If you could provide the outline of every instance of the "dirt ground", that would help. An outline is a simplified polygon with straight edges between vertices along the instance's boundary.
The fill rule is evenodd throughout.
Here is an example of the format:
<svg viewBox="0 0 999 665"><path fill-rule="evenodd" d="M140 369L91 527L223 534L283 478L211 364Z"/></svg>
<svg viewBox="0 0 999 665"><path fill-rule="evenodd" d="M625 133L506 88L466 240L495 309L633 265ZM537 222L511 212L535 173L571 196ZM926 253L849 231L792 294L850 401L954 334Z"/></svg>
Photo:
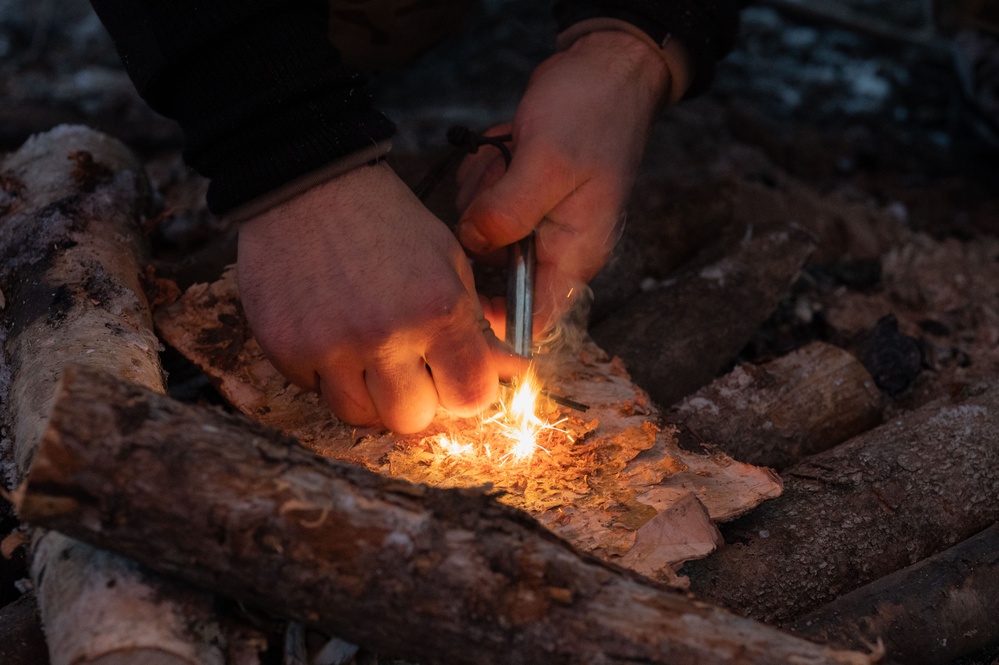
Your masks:
<svg viewBox="0 0 999 665"><path fill-rule="evenodd" d="M731 363L769 360L818 338L862 354L878 323L890 314L917 351L915 365L890 375L880 386L893 399L887 414L911 409L937 397L973 393L996 382L999 363L999 138L964 92L948 36L931 30L923 0L816 0L804 5L845 7L856 13L851 27L778 9L769 1L745 11L738 46L720 66L712 90L663 113L649 147L618 257L594 282L593 320L613 316L617 306L718 255L724 243L792 220L816 236L820 248L780 306ZM29 135L63 122L85 123L122 139L146 159L162 211L152 238L162 272L184 284L214 278L234 256L233 232L204 209L204 181L181 164L181 137L175 125L151 112L135 94L100 23L84 0L0 0L0 151L15 149ZM408 68L382 73L371 81L376 104L399 124L392 161L414 183L441 155L446 129L455 123L481 129L509 118L533 66L553 50L553 26L546 3L487 0L466 32L435 49ZM211 400L206 384L178 359L167 355L175 396ZM24 587L23 555L0 561L0 606L14 600ZM0 539L17 523L0 500ZM444 219L454 215L444 194L433 199L433 207ZM999 663L999 650L961 662Z"/></svg>

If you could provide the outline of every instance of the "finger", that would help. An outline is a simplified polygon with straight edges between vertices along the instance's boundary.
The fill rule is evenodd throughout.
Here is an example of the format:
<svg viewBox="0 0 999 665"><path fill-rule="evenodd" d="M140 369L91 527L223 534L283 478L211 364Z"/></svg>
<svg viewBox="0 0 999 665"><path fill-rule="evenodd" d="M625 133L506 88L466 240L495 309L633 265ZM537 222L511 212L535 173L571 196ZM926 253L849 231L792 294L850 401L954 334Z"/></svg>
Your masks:
<svg viewBox="0 0 999 665"><path fill-rule="evenodd" d="M581 229L554 219L547 218L538 226L536 248L538 264L551 263L559 266L560 270L585 283L595 275L607 262L620 235L617 230L623 223L624 216L620 216L618 225L610 223L585 227Z"/></svg>
<svg viewBox="0 0 999 665"><path fill-rule="evenodd" d="M289 380L289 382L305 390L314 391L318 391L318 387L316 377L316 373L311 364L283 362L276 354L272 354L264 349L264 355L280 374Z"/></svg>
<svg viewBox="0 0 999 665"><path fill-rule="evenodd" d="M506 164L502 154L498 149L492 146L481 146L477 151L466 156L460 165L456 174L459 190L456 200L456 206L459 213L463 212L478 193L484 188L492 185L506 170ZM511 133L513 123L507 122L487 130L484 136L498 136ZM508 141L507 146L512 147Z"/></svg>
<svg viewBox="0 0 999 665"><path fill-rule="evenodd" d="M506 298L501 296L488 297L479 294L479 300L483 315L489 325L489 331L500 340L505 339L506 317Z"/></svg>
<svg viewBox="0 0 999 665"><path fill-rule="evenodd" d="M522 375L527 371L531 361L517 354L491 331L485 331L485 338L500 380L509 380Z"/></svg>
<svg viewBox="0 0 999 665"><path fill-rule="evenodd" d="M457 180L459 187L455 200L455 206L459 213L463 213L478 194L495 184L506 172L507 168L505 159L499 150L490 146L483 146L477 152L466 157L458 171Z"/></svg>
<svg viewBox="0 0 999 665"><path fill-rule="evenodd" d="M317 388L322 398L337 417L344 422L352 425L363 426L374 424L378 419L378 414L364 381L362 370L358 367L351 371L326 371L319 376Z"/></svg>
<svg viewBox="0 0 999 665"><path fill-rule="evenodd" d="M436 411L438 399L433 380L422 357L414 354L402 359L380 360L365 370L365 384L381 420L389 430L402 434L414 433L426 428L432 421Z"/></svg>
<svg viewBox="0 0 999 665"><path fill-rule="evenodd" d="M436 337L427 348L426 361L432 373L441 405L458 416L467 417L478 414L495 400L498 390L498 375L489 351L484 331L473 321L469 326L464 325Z"/></svg>
<svg viewBox="0 0 999 665"><path fill-rule="evenodd" d="M535 282L535 332L539 334L552 328L559 320L587 290L586 284L605 264L623 231L625 217L618 206L610 205L589 206L583 196L577 196L564 200L537 228L537 255L538 265ZM612 197L606 196L595 199L601 201L612 201ZM560 220L573 220L571 225Z"/></svg>
<svg viewBox="0 0 999 665"><path fill-rule="evenodd" d="M545 215L584 182L576 182L572 165L556 157L542 146L519 150L505 175L491 187L481 192L464 213L458 228L459 239L465 247L474 253L484 254L494 249L507 245L528 235Z"/></svg>
<svg viewBox="0 0 999 665"><path fill-rule="evenodd" d="M555 328L561 318L587 289L585 282L562 271L557 264L538 264L536 275L535 290L534 335L536 339Z"/></svg>

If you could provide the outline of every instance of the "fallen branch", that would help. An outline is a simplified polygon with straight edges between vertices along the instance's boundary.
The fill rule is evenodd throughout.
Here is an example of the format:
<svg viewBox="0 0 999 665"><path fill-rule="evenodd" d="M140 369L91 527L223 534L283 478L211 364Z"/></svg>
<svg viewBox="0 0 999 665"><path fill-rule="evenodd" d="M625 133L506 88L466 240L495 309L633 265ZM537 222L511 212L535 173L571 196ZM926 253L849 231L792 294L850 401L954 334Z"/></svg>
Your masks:
<svg viewBox="0 0 999 665"><path fill-rule="evenodd" d="M935 403L906 414L830 450L808 458L783 473L785 493L726 526L726 545L706 560L684 564L696 595L769 623L782 624L863 585L915 563L968 538L999 520L999 390L994 389L959 403Z"/></svg>
<svg viewBox="0 0 999 665"><path fill-rule="evenodd" d="M999 546L999 525L994 525L979 534L933 557L856 590L799 619L790 626L792 631L807 638L845 648L855 648L882 639L887 657L895 662L917 665L943 665L999 643Z"/></svg>
<svg viewBox="0 0 999 665"><path fill-rule="evenodd" d="M580 554L524 514L474 490L447 490L412 484L316 456L285 437L239 418L174 401L162 395L90 372L68 372L19 508L22 517L130 556L160 570L337 635L390 657L440 663L868 663L869 656L830 650L651 585L629 573Z"/></svg>

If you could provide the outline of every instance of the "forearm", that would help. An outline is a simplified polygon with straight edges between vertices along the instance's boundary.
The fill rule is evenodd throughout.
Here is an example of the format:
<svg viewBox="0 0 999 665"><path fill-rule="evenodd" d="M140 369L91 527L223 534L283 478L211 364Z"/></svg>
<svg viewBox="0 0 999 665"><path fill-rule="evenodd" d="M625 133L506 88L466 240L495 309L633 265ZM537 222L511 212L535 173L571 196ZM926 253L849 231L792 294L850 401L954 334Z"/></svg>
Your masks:
<svg viewBox="0 0 999 665"><path fill-rule="evenodd" d="M394 132L390 122L371 107L361 73L345 64L327 40L327 2L320 0L217 0L210 2L194 0L92 0L93 6L114 39L125 66L140 93L155 110L179 122L186 136L185 159L211 181L207 200L214 211L222 213L352 153L382 142Z"/></svg>

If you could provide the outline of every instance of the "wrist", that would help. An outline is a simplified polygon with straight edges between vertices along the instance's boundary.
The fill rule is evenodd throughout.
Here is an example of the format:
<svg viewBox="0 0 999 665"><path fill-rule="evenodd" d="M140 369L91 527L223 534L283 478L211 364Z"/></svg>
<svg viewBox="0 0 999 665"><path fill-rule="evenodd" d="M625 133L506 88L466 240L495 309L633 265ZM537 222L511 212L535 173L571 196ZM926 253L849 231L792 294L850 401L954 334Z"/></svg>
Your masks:
<svg viewBox="0 0 999 665"><path fill-rule="evenodd" d="M594 44L596 48L612 49L642 65L641 70L645 77L646 83L654 88L662 88L662 102L671 105L679 101L687 92L693 79L692 61L685 47L678 41L667 36L662 44L656 43L648 33L626 21L613 18L592 18L575 23L558 35L556 44L558 49L564 51L574 47L587 47Z"/></svg>

